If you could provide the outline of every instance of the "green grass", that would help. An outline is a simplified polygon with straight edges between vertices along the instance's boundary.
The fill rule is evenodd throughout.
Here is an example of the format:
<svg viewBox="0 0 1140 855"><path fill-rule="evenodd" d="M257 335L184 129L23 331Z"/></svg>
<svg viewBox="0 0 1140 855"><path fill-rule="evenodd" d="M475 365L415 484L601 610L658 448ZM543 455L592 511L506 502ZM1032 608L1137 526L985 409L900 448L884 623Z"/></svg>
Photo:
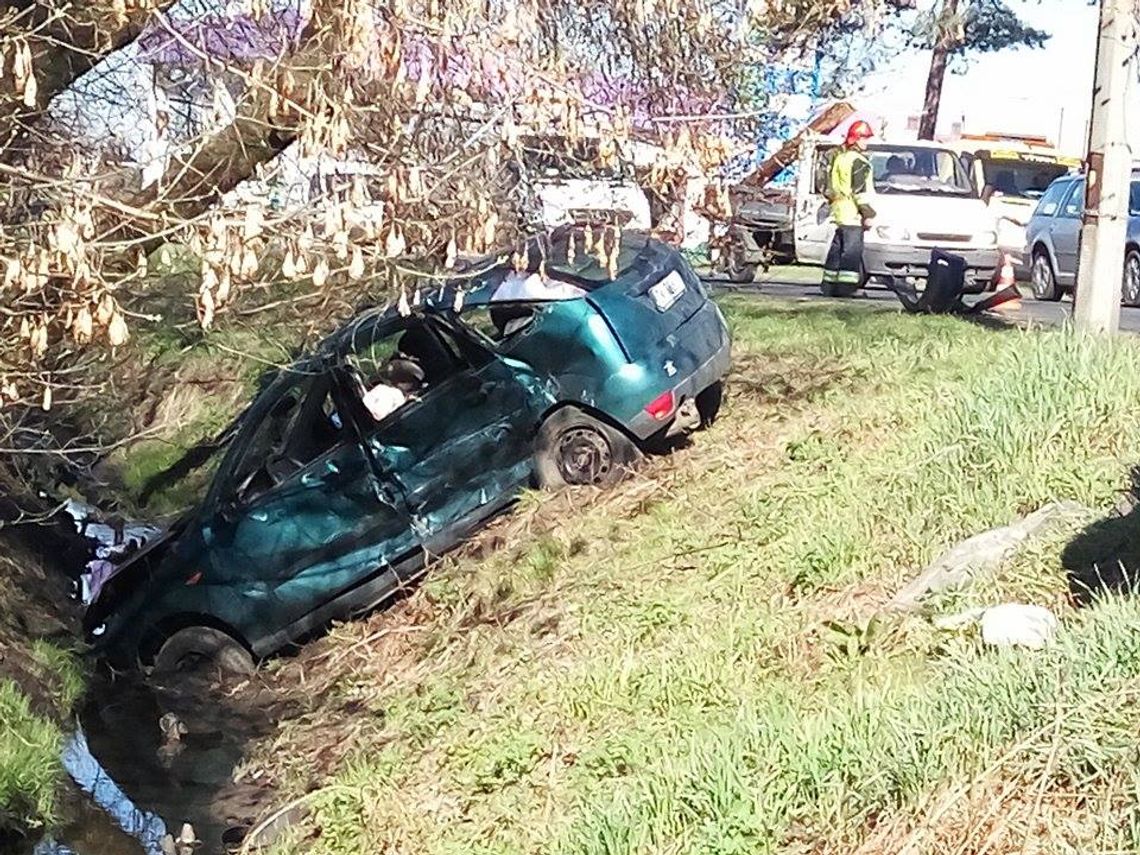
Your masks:
<svg viewBox="0 0 1140 855"><path fill-rule="evenodd" d="M56 820L56 792L64 773L58 752L63 742L65 724L85 690L86 676L75 652L45 638L29 637L28 625L44 627L38 631L55 632L65 625L67 581L51 575L54 571L7 530L0 530L0 835ZM60 614L43 614L51 601L57 601Z"/></svg>
<svg viewBox="0 0 1140 855"><path fill-rule="evenodd" d="M1140 432L1131 429L1140 395L1140 348L1134 341L1087 341L1062 332L997 332L951 319L739 300L724 303L735 332L737 372L722 420L692 447L609 496L531 497L496 532L508 544L484 558L453 559L401 610L345 627L281 670L304 669L311 716L289 723L261 757L295 791L304 791L320 835L296 851L339 853L732 853L929 851L1018 851L1027 835L1048 852L1133 851L1140 842L1140 751L1136 747L1140 685L1140 605L1122 598L1079 611L1068 606L1060 552L1076 531L1061 529L1030 546L977 590L944 595L927 605L930 613L1019 598L1052 606L1064 620L1057 643L1043 652L998 652L982 647L973 633L940 633L924 617L878 614L893 592L947 546L1053 500L1077 500L1104 515L1140 458Z"/></svg>
<svg viewBox="0 0 1140 855"><path fill-rule="evenodd" d="M71 711L82 697L86 687L86 679L75 653L44 639L36 639L31 642L30 655L35 664L35 670L40 683L48 688L53 705L60 714L65 715Z"/></svg>
<svg viewBox="0 0 1140 855"><path fill-rule="evenodd" d="M5 664L11 667L13 661L18 662L19 683L0 672L0 826L0 830L50 823L56 818L56 794L63 772L60 757L64 736L60 722L68 716L84 691L84 676L74 653L39 638L22 650L13 645L8 647ZM33 697L38 699L39 707L33 707Z"/></svg>
<svg viewBox="0 0 1140 855"><path fill-rule="evenodd" d="M21 825L31 822L49 821L54 813L56 789L62 772L59 755L62 744L62 732L57 724L32 712L27 697L13 681L0 679L0 749L0 828L10 824Z"/></svg>

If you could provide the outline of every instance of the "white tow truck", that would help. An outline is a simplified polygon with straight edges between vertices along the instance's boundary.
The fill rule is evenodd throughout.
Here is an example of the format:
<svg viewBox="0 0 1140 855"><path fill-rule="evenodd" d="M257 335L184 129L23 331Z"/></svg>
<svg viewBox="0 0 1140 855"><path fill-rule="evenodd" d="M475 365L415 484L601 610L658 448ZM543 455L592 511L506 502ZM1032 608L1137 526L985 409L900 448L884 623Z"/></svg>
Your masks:
<svg viewBox="0 0 1140 855"><path fill-rule="evenodd" d="M864 264L867 279L896 277L911 280L925 280L932 249L940 249L964 257L967 267L967 291L980 292L988 286L999 263L997 218L984 200L957 151L934 142L870 143L867 153L873 168L876 215L865 235ZM751 279L757 266L781 255L802 264L823 265L834 233L827 196L831 160L839 146L830 135L807 134L799 141L795 189L782 200L762 190L736 194L732 239L726 254L725 268L740 279Z"/></svg>

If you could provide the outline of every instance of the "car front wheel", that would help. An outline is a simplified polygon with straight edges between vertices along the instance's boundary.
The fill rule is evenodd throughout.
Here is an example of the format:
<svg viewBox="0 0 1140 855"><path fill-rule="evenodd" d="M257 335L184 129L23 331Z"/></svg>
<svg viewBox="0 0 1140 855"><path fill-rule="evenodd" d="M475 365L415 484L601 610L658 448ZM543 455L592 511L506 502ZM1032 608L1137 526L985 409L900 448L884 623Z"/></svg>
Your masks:
<svg viewBox="0 0 1140 855"><path fill-rule="evenodd" d="M1140 305L1140 251L1133 249L1128 251L1125 261L1122 288L1122 301L1124 305L1132 307Z"/></svg>
<svg viewBox="0 0 1140 855"><path fill-rule="evenodd" d="M617 483L636 467L642 459L642 454L635 444L619 430L604 423L573 407L566 407L556 412L545 421L540 429L536 445L535 471L539 486L548 490L557 490L567 486L589 486L608 487Z"/></svg>
<svg viewBox="0 0 1140 855"><path fill-rule="evenodd" d="M155 657L153 673L159 676L167 676L179 673L194 672L220 674L230 676L248 676L254 672L254 661L252 655L241 643L225 632L211 627L193 626L176 631L163 643Z"/></svg>
<svg viewBox="0 0 1140 855"><path fill-rule="evenodd" d="M1047 254L1043 250L1038 250L1033 257L1031 272L1031 284L1034 297L1039 300L1055 302L1061 299L1061 292L1057 285L1055 274Z"/></svg>

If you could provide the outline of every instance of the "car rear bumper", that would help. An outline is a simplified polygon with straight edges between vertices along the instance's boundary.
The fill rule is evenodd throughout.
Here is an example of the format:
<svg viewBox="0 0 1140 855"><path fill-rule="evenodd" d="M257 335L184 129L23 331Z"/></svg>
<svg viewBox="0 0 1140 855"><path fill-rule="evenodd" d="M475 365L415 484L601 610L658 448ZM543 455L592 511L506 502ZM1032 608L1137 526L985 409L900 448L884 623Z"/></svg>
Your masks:
<svg viewBox="0 0 1140 855"><path fill-rule="evenodd" d="M903 245L882 244L867 242L864 246L864 267L869 276L893 276L926 278L932 249ZM967 289L976 284L988 285L993 278L999 262L999 250L995 247L982 249L960 249L946 248L945 251L965 259L967 270Z"/></svg>
<svg viewBox="0 0 1140 855"><path fill-rule="evenodd" d="M710 301L709 308L716 314L717 328L720 339L711 352L702 362L695 362L695 367L683 375L681 379L672 386L674 408L668 418L656 419L642 409L626 426L637 439L646 440L662 432L668 432L678 419L678 415L686 401L694 401L699 394L722 379L728 372L731 366L731 343L727 328L718 309ZM678 336L683 335L691 320L678 331Z"/></svg>

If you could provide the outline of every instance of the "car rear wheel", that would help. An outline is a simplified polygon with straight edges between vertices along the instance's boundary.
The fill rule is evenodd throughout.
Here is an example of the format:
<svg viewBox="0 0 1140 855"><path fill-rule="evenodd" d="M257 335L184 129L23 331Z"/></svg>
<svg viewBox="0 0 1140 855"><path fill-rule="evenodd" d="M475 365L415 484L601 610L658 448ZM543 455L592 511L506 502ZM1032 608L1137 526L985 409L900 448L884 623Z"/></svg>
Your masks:
<svg viewBox="0 0 1140 855"><path fill-rule="evenodd" d="M1125 261L1122 288L1122 301L1124 305L1132 307L1140 304L1140 251L1133 249L1128 251Z"/></svg>
<svg viewBox="0 0 1140 855"><path fill-rule="evenodd" d="M1052 264L1046 252L1039 249L1034 253L1031 270L1031 282L1033 295L1038 300L1055 302L1060 300L1062 295L1061 291L1058 287Z"/></svg>
<svg viewBox="0 0 1140 855"><path fill-rule="evenodd" d="M241 643L225 632L212 627L194 626L179 630L170 636L162 645L154 659L154 674L163 676L189 672L214 673L231 676L247 676L253 673L255 668L252 655Z"/></svg>
<svg viewBox="0 0 1140 855"><path fill-rule="evenodd" d="M557 490L567 486L588 486L609 487L620 481L641 462L642 454L635 444L620 431L572 407L566 407L556 412L545 421L539 431L535 464L536 476L540 487L549 490Z"/></svg>
<svg viewBox="0 0 1140 855"><path fill-rule="evenodd" d="M715 422L719 413L723 401L724 381L717 381L698 394L696 398L696 405L700 416L702 428L707 428Z"/></svg>

